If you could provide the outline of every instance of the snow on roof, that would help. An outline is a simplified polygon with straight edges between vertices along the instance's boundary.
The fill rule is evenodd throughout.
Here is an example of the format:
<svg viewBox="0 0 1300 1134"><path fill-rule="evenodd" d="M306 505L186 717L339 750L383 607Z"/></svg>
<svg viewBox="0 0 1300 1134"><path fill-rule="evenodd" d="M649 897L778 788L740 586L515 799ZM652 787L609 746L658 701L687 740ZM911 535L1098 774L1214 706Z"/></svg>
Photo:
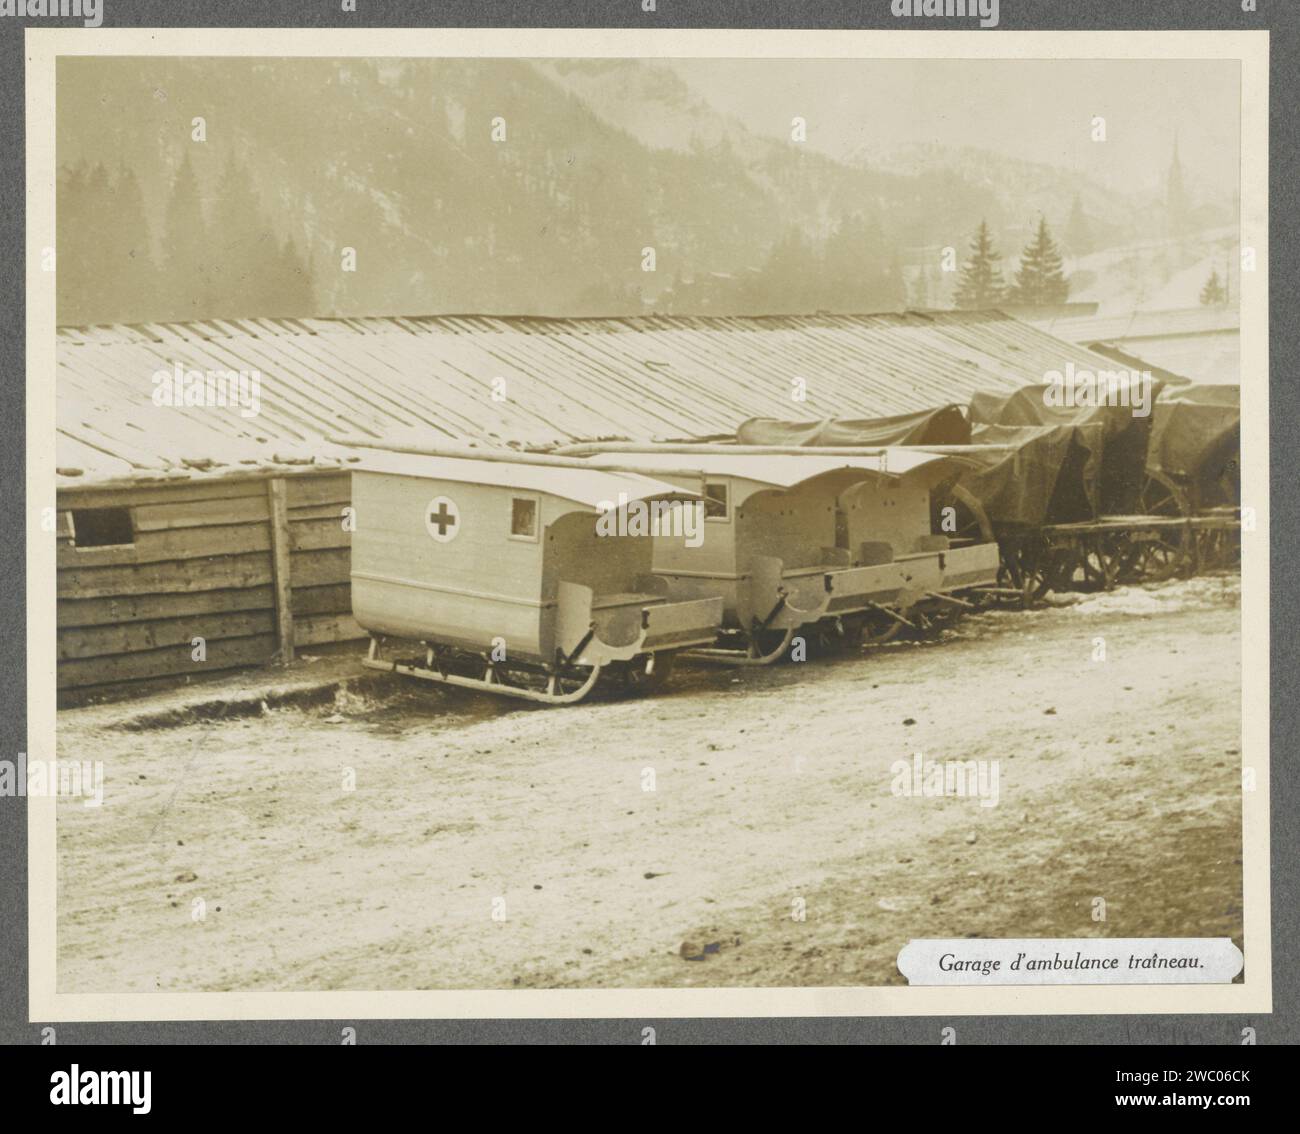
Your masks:
<svg viewBox="0 0 1300 1134"><path fill-rule="evenodd" d="M599 469L543 465L508 461L389 452L367 451L360 462L351 467L357 471L472 484L543 493L595 509L619 502L621 497L629 501L661 497L695 497L695 493L647 476Z"/></svg>
<svg viewBox="0 0 1300 1134"><path fill-rule="evenodd" d="M703 477L716 476L733 477L782 488L787 488L825 474L845 469L861 470L891 476L900 476L936 462L949 462L945 456L912 449L886 448L875 454L857 457L819 455L813 447L806 454L783 454L763 455L704 452L697 454L642 452L623 452L593 455L583 459L596 466L634 469L649 475L696 474Z"/></svg>

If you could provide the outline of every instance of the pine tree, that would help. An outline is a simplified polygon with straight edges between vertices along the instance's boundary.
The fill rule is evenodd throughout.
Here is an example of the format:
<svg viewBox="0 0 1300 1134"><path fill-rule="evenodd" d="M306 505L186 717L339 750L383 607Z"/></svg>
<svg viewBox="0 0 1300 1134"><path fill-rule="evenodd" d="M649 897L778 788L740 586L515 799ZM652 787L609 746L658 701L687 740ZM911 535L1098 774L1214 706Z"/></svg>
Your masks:
<svg viewBox="0 0 1300 1134"><path fill-rule="evenodd" d="M1200 303L1204 306L1221 306L1227 303L1227 295L1216 269L1213 269L1200 294Z"/></svg>
<svg viewBox="0 0 1300 1134"><path fill-rule="evenodd" d="M821 270L816 277L817 286L809 298L809 307L840 312L869 312L896 308L902 301L901 269L895 256L887 247L883 233L876 217L855 213L844 215L826 241Z"/></svg>
<svg viewBox="0 0 1300 1134"><path fill-rule="evenodd" d="M111 179L103 165L98 162L89 169L84 188L87 229L81 235L78 253L84 270L88 289L85 297L88 321L99 323L110 321L112 316L105 311L112 305L106 298L113 286L115 219Z"/></svg>
<svg viewBox="0 0 1300 1134"><path fill-rule="evenodd" d="M131 170L120 168L115 179L98 163L92 167L80 166L60 169L57 193L57 318L61 324L90 324L145 321L156 317L157 285L151 235L138 182Z"/></svg>
<svg viewBox="0 0 1300 1134"><path fill-rule="evenodd" d="M158 317L175 320L205 319L211 317L214 298L210 239L199 193L198 182L187 152L178 169L166 211L162 294L165 298L166 308Z"/></svg>
<svg viewBox="0 0 1300 1134"><path fill-rule="evenodd" d="M109 249L108 279L103 284L111 296L111 311L104 316L114 322L140 322L155 319L158 300L158 274L153 252L153 241L138 180L131 169L122 166L118 172L112 191L113 226L103 234Z"/></svg>
<svg viewBox="0 0 1300 1134"><path fill-rule="evenodd" d="M823 266L810 243L796 226L791 225L774 245L763 268L760 283L760 313L777 314L799 314L816 310L821 292L819 281Z"/></svg>
<svg viewBox="0 0 1300 1134"><path fill-rule="evenodd" d="M1022 252L1020 264L1010 298L1012 303L1025 306L1039 306L1063 303L1068 297L1069 287L1062 270L1062 259L1048 228L1045 217L1040 217L1040 222L1034 237Z"/></svg>
<svg viewBox="0 0 1300 1134"><path fill-rule="evenodd" d="M233 157L227 163L219 180L210 233L213 285L215 308L209 313L215 317L256 317L267 314L279 298L276 294L280 249L263 217L256 192L246 169Z"/></svg>
<svg viewBox="0 0 1300 1134"><path fill-rule="evenodd" d="M957 306L963 309L986 309L996 306L1003 301L1006 291L1000 264L1001 256L994 248L986 222L982 221L970 245L970 257L962 267L961 276L954 298Z"/></svg>

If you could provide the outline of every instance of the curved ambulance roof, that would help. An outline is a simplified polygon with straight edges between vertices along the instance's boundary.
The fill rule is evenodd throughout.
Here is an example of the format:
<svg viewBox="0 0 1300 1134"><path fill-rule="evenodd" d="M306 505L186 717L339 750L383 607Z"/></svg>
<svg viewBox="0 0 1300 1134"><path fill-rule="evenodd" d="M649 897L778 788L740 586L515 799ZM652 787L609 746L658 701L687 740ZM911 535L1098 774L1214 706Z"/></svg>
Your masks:
<svg viewBox="0 0 1300 1134"><path fill-rule="evenodd" d="M352 469L358 471L514 489L548 494L596 510L619 501L669 497L695 499L699 495L674 485L641 474L581 468L468 457L453 457L370 450Z"/></svg>
<svg viewBox="0 0 1300 1134"><path fill-rule="evenodd" d="M830 472L851 469L888 476L903 476L920 469L934 467L935 472L956 463L952 456L905 448L889 448L860 456L822 456L811 450L808 455L781 454L761 455L708 452L693 454L648 451L596 454L582 459L596 468L634 468L646 474L736 477L780 488L787 488Z"/></svg>

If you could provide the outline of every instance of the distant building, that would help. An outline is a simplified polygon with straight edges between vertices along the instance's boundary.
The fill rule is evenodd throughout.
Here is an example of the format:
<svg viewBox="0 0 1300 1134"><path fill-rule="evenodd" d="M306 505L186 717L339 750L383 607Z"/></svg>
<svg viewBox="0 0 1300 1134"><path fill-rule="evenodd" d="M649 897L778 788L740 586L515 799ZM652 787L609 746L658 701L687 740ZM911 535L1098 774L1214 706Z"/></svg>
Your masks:
<svg viewBox="0 0 1300 1134"><path fill-rule="evenodd" d="M1203 384L1240 384L1240 316L1236 306L1187 308L1165 311L1140 311L1121 316L1085 317L1064 316L1029 319L1033 324L1049 334L1094 350L1108 345L1159 368Z"/></svg>
<svg viewBox="0 0 1300 1134"><path fill-rule="evenodd" d="M1179 238L1188 232L1191 221L1191 207L1185 185L1179 153L1178 139L1175 135L1173 152L1166 178L1165 216L1168 235L1175 238Z"/></svg>

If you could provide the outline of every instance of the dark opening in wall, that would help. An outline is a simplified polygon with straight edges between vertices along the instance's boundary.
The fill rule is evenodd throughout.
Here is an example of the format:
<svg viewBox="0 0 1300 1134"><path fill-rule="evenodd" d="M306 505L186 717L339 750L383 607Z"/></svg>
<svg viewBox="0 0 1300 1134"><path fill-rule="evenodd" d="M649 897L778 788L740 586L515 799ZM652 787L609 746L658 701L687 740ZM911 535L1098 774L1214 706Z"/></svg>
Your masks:
<svg viewBox="0 0 1300 1134"><path fill-rule="evenodd" d="M78 549L130 545L134 543L134 533L130 509L118 508L76 509L71 512L74 543Z"/></svg>

